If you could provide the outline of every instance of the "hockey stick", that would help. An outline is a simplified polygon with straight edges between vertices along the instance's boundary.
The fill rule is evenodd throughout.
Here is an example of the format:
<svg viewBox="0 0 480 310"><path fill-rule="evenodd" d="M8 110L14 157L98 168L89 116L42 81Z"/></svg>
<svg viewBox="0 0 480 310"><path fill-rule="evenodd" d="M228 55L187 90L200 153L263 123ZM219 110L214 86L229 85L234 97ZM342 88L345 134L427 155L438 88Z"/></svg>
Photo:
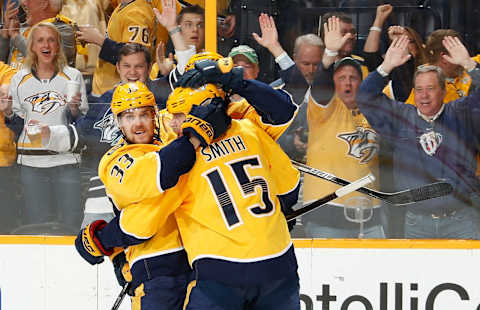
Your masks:
<svg viewBox="0 0 480 310"><path fill-rule="evenodd" d="M123 287L115 301L115 302L112 307L111 310L118 310L125 296L130 288L130 282L127 282Z"/></svg>
<svg viewBox="0 0 480 310"><path fill-rule="evenodd" d="M436 182L415 188L397 192L388 193L376 191L368 188L362 187L356 190L367 195L384 201L391 204L398 205L406 205L429 199L444 196L452 193L453 188L449 182ZM293 165L300 171L332 182L344 186L349 184L350 182L328 173L292 160Z"/></svg>
<svg viewBox="0 0 480 310"><path fill-rule="evenodd" d="M288 222L289 221L307 213L335 199L343 196L357 190L365 185L375 181L375 177L371 174L368 175L351 183L347 182L348 184L338 189L334 192L323 197L285 216Z"/></svg>

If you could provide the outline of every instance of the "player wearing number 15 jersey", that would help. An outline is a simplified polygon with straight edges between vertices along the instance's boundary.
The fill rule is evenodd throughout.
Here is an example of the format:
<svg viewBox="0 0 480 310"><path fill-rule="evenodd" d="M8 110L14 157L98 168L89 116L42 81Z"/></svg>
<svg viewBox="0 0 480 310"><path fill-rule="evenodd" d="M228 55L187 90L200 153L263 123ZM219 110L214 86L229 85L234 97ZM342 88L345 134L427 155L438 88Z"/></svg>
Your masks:
<svg viewBox="0 0 480 310"><path fill-rule="evenodd" d="M262 129L248 119L233 120L227 131L212 143L198 151L196 161L191 171L180 178L178 184L164 193L162 208L165 216L174 213L189 261L194 270L196 280L187 296L186 309L299 309L299 292L296 259L282 208L287 209L295 202L298 194L299 173L291 165L289 159L274 140ZM201 87L197 89L185 88L176 88L167 101L167 110L174 115L172 123L174 130L179 128L175 123L181 124L190 110L193 93L206 91Z"/></svg>
<svg viewBox="0 0 480 310"><path fill-rule="evenodd" d="M155 17L150 3L146 0L121 0L121 3L116 7L111 16L108 23L106 36L112 40L117 42L130 43L138 43L147 46L152 54L153 48L153 44L155 33ZM92 94L99 96L111 89L120 81L115 65L103 60L99 57L93 77Z"/></svg>
<svg viewBox="0 0 480 310"><path fill-rule="evenodd" d="M100 164L99 174L106 187L106 191L120 212L109 224L95 222L86 227L77 238L76 245L79 252L89 263L98 263L102 255L110 255L110 249L114 246L128 246L127 257L131 265L135 290L134 304L141 304L141 309L150 309L147 305L157 305L155 309L177 309L159 302L159 297L174 294L173 289L159 289L158 285L165 286L161 284L165 277L160 275L171 275L183 269L178 266L184 266L181 255L183 250L176 227L172 225L173 214L167 213L170 202L164 198L176 200L167 189L175 185L177 178L168 175L177 175L186 162L191 162L191 150L185 144L184 137L180 138L163 148L158 143L157 139L150 141L147 137L153 134L153 128L137 125L131 127L133 135L142 139L118 145L105 155ZM263 83L246 82L245 87L237 91L252 103L255 95L260 103L255 108L263 121L257 129L267 127L267 123L279 126L290 121L296 110L289 96L282 91L275 91ZM147 114L126 111L122 113L112 106L112 110L120 121L121 128L131 117L134 121L135 116L145 124L149 123ZM127 90L126 100L121 101L127 107L135 107L137 103L135 89ZM293 285L293 294L298 301L298 279L296 275L296 264L293 257L294 281L288 281L288 285ZM214 86L204 88L209 95L204 99L208 100L222 95L221 90L216 91ZM287 248L288 258L292 258L293 252L289 247L290 241L281 229L279 233ZM293 184L298 181L298 172L290 170L290 174L283 174L284 178ZM288 202L289 197L299 192L293 190L291 195L286 191L282 198L286 208L295 201ZM262 104L268 101L281 111L270 115L273 109ZM188 97L198 103L203 102L202 97L192 94ZM278 219L278 201L275 197L273 212ZM222 116L211 118L211 124L218 124ZM203 128L207 135L209 127L202 122L197 128ZM275 196L275 192L269 192L267 181L265 191ZM197 120L193 118L186 124L193 124ZM258 189L264 187L263 183L254 187ZM254 270L249 276L255 277ZM265 281L263 276L259 282ZM161 303L165 308L159 308ZM256 183L260 180L251 180ZM282 218L284 226L286 221ZM200 156L198 151L196 157Z"/></svg>

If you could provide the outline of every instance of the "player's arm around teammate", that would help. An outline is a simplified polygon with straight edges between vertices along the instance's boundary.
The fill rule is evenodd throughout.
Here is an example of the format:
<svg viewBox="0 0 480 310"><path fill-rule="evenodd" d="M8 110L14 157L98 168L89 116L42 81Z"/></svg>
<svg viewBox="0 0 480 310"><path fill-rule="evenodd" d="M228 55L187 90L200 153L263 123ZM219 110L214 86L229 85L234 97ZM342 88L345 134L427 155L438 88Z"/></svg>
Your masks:
<svg viewBox="0 0 480 310"><path fill-rule="evenodd" d="M297 111L297 107L294 103L290 94L284 90L278 89L274 89L268 85L262 82L254 80L245 80L243 77L243 68L233 66L233 62L231 58L222 58L219 54L208 52L195 54L187 64L185 68L186 73L182 77L177 84L182 87L196 88L202 85L209 83L220 85L223 90L228 94L237 94L245 98L249 105L254 108L255 113L245 113L244 116L250 119L266 131L275 140L281 135L293 119Z"/></svg>
<svg viewBox="0 0 480 310"><path fill-rule="evenodd" d="M104 155L99 166L99 173L117 209L124 211L123 206L128 206L132 209L138 209L139 219L148 214L148 212L141 211L140 201L147 205L150 201L157 198L168 189L174 187L181 176L189 171L195 162L195 149L201 145L206 146L213 138L214 133L218 134L226 129L225 120L216 116L217 110L196 109L182 126L184 134L164 147L159 146L155 136L157 132L153 96L140 81L119 86L115 92L118 96L120 92L127 92L140 87L151 99L150 104L140 103L140 107L125 109L126 103L120 103L121 107L116 107L116 95L112 100L112 110L125 139ZM126 246L139 243L152 236L148 226L138 227L137 238L120 233L121 236L113 236L111 241L106 235L110 228L108 225L116 226L125 214L121 212L121 216L116 218L103 229L89 232L103 234L98 240L100 247L105 249L105 254L109 253L108 249L114 246ZM85 255L84 258L96 263L99 259ZM85 233L93 228L87 228L81 232ZM209 120L217 123L210 125ZM93 251L93 255L101 253ZM102 239L109 242L101 243ZM81 234L77 240L81 241ZM129 102L129 106L135 103Z"/></svg>
<svg viewBox="0 0 480 310"><path fill-rule="evenodd" d="M216 117L215 112L202 107L192 112L192 122L186 122L183 128L184 135L164 147L159 139L158 134L164 124L159 121L153 94L140 82L118 85L113 97L111 108L123 136L123 140L103 156L99 166L99 175L106 188L106 192L116 209L118 215L108 223L102 220L94 221L80 232L75 242L76 247L80 255L91 264L101 263L105 255L114 255L114 247L127 247L126 258L130 265L133 278L131 286L136 289L132 303L140 303L143 309L180 309L188 282L190 270L174 218L162 208L168 207L179 197L164 198L165 192L176 185L182 175L188 172L194 164L196 156L195 148L210 142L215 132L220 133L222 118ZM151 291L166 276L168 284L177 283L168 289Z"/></svg>
<svg viewBox="0 0 480 310"><path fill-rule="evenodd" d="M278 196L295 190L299 176L295 169L289 170L289 159L269 135L249 119L234 119L226 132L213 141L210 145L198 151L195 165L180 185L173 188L171 194L178 198L173 209L182 239L197 280L190 291L186 309L248 309L282 309L299 309L297 265L287 226L281 208ZM174 115L180 125L194 104L210 104L225 101L222 90L211 83L197 88L176 88L167 101L167 110ZM173 125L174 129L178 131L178 126Z"/></svg>

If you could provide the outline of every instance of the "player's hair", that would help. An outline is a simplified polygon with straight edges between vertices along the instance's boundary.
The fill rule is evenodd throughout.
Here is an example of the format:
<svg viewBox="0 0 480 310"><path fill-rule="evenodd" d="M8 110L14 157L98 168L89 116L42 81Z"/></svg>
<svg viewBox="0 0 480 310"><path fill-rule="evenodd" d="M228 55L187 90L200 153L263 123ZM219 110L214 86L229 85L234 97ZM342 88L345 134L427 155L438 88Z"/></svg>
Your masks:
<svg viewBox="0 0 480 310"><path fill-rule="evenodd" d="M440 58L442 53L449 53L443 45L442 41L446 36L457 37L461 40L461 38L458 32L452 29L438 29L431 33L427 40L425 50L428 63L435 64Z"/></svg>
<svg viewBox="0 0 480 310"><path fill-rule="evenodd" d="M58 51L54 59L54 64L57 71L61 72L65 66L66 66L67 62L63 47L63 43L61 35L57 28L51 23L40 23L32 27L27 40L27 54L24 65L32 70L37 70L38 57L32 49L33 47L34 36L39 29L43 27L52 30L55 34L56 39L58 47Z"/></svg>
<svg viewBox="0 0 480 310"><path fill-rule="evenodd" d="M433 65L425 64L417 67L417 68L414 75L414 81L416 81L416 79L419 74L431 72L435 72L437 76L440 87L444 90L446 89L445 82L446 79L442 69L440 67Z"/></svg>
<svg viewBox="0 0 480 310"><path fill-rule="evenodd" d="M198 5L192 5L194 6L189 6L182 8L182 9L178 15L177 18L177 24L180 24L183 18L184 14L188 13L201 15L203 18L205 12L203 8Z"/></svg>
<svg viewBox="0 0 480 310"><path fill-rule="evenodd" d="M150 66L152 61L150 52L148 50L145 46L137 43L128 43L123 46L120 49L118 53L118 58L117 63L119 63L123 57L138 53L143 53L145 57L145 60L147 64L147 67Z"/></svg>
<svg viewBox="0 0 480 310"><path fill-rule="evenodd" d="M57 13L61 11L63 4L63 0L48 0L49 2L50 7Z"/></svg>
<svg viewBox="0 0 480 310"><path fill-rule="evenodd" d="M325 47L323 40L318 36L314 34L310 33L311 34L300 35L302 36L297 37L294 44L294 49L292 53L297 54L299 50L301 45L306 44L310 45L317 46L323 50Z"/></svg>
<svg viewBox="0 0 480 310"><path fill-rule="evenodd" d="M344 12L327 12L321 17L321 21L320 34L319 33L320 38L324 39L324 23L325 23L329 20L327 19L334 16L339 18L341 22L343 22L349 24L353 24L353 21L350 15L349 15Z"/></svg>

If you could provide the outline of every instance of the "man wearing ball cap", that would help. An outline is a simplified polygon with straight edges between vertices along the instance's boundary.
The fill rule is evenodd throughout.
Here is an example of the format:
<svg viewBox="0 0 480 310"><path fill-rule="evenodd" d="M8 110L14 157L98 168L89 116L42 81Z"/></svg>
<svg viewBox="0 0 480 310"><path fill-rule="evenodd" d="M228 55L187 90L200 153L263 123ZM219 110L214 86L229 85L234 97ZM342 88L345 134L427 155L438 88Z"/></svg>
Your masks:
<svg viewBox="0 0 480 310"><path fill-rule="evenodd" d="M233 59L235 66L240 66L244 68L244 74L243 78L251 80L257 79L259 72L259 62L257 54L254 49L246 45L240 45L233 48L227 56Z"/></svg>
<svg viewBox="0 0 480 310"><path fill-rule="evenodd" d="M362 68L360 62L351 57L345 57L336 61L331 65L332 69L326 69L322 66L315 76L316 82L312 84L307 116L309 127L306 161L308 165L339 175L346 175L350 180L368 173L378 174L378 136L357 108L356 93L362 81ZM325 207L305 215L302 219L308 237L333 238L357 238L359 234L359 223L347 218L348 210L344 213L344 207L350 205L353 199L363 199L360 194L352 193L329 204ZM369 205L370 210L359 221L364 221L365 228L362 233L365 238L385 238L385 233L382 223L383 212L378 200L370 200ZM305 202L313 201L337 187L305 175L303 197Z"/></svg>

